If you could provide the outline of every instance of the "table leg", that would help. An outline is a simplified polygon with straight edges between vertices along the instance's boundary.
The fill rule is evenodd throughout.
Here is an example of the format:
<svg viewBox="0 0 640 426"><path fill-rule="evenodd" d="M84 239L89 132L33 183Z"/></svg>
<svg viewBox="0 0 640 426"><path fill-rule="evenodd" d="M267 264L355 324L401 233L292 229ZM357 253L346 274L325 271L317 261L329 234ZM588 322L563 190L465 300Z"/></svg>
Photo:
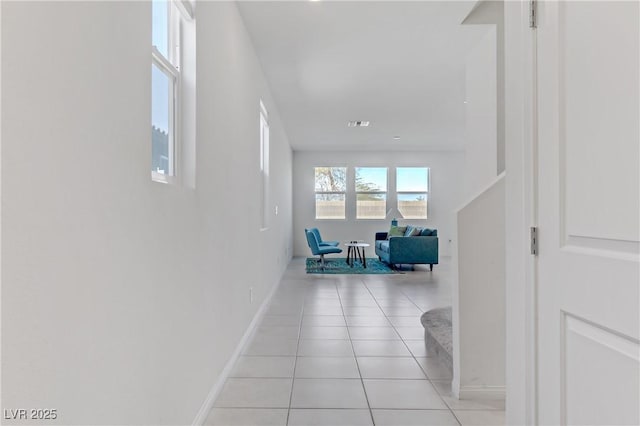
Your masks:
<svg viewBox="0 0 640 426"><path fill-rule="evenodd" d="M366 248L362 247L362 252L363 266L365 269L367 268L366 263L366 256L365 249Z"/></svg>

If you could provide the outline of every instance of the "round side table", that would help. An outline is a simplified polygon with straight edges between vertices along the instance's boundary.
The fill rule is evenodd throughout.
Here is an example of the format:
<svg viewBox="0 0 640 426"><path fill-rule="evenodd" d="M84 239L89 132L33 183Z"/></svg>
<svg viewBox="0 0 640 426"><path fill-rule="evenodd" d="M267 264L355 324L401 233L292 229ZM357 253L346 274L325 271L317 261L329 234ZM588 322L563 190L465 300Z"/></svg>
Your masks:
<svg viewBox="0 0 640 426"><path fill-rule="evenodd" d="M345 245L348 249L347 254L347 263L352 267L354 266L354 262L359 258L364 268L366 268L366 258L365 249L370 246L370 244L361 242L354 241L350 241L345 243Z"/></svg>

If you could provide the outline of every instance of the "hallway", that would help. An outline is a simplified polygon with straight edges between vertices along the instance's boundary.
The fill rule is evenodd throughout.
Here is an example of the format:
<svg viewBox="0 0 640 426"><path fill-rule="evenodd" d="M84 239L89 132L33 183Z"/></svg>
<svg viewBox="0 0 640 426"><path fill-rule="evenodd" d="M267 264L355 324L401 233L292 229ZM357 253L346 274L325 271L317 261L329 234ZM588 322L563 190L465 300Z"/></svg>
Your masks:
<svg viewBox="0 0 640 426"><path fill-rule="evenodd" d="M434 358L427 357L420 315L426 310L451 304L451 261L445 257L431 274L425 266L417 266L415 270L393 275L309 275L305 273L303 258L295 258L289 266L253 338L244 349L225 384L207 420L207 425L459 425L504 424L504 401L460 401L450 397L451 373Z"/></svg>

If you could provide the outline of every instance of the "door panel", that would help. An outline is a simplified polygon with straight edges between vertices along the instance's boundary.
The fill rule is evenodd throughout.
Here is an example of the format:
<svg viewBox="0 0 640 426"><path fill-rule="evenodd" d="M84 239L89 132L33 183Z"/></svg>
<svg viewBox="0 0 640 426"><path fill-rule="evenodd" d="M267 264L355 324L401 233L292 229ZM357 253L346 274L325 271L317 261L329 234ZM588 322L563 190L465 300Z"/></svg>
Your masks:
<svg viewBox="0 0 640 426"><path fill-rule="evenodd" d="M639 140L637 93L639 89L638 70L638 13L633 13L634 5L621 3L568 1L560 4L558 14L559 40L559 125L562 162L560 166L565 173L564 189L566 196L566 237L635 241L636 253L639 230L638 212L640 204L637 174L639 146L628 142Z"/></svg>
<svg viewBox="0 0 640 426"><path fill-rule="evenodd" d="M580 425L593 424L621 425L628 424L637 424L637 404L640 399L639 362L638 354L639 347L637 342L611 331L569 315L564 317L564 358L563 362L564 376L564 392L566 400L566 419L568 424ZM602 402L602 391L608 391L616 401L616 410L609 411L600 409ZM604 365L601 360L608 360Z"/></svg>
<svg viewBox="0 0 640 426"><path fill-rule="evenodd" d="M640 10L637 2L545 2L538 4L537 55L537 113L539 257L537 262L538 358L538 419L541 424L640 424L638 389L640 371L639 320L640 176L639 37Z"/></svg>

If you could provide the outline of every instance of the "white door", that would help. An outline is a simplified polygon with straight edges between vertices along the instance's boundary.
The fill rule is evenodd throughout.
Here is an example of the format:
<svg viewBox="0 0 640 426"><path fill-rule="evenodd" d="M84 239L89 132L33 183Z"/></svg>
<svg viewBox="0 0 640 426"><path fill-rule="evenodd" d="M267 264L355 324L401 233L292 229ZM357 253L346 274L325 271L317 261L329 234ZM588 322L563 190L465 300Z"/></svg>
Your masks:
<svg viewBox="0 0 640 426"><path fill-rule="evenodd" d="M638 2L540 1L538 6L537 51L537 111L539 256L537 265L538 363L538 422L545 425L584 424L619 425L640 423L639 305L640 139L639 79L640 13Z"/></svg>

